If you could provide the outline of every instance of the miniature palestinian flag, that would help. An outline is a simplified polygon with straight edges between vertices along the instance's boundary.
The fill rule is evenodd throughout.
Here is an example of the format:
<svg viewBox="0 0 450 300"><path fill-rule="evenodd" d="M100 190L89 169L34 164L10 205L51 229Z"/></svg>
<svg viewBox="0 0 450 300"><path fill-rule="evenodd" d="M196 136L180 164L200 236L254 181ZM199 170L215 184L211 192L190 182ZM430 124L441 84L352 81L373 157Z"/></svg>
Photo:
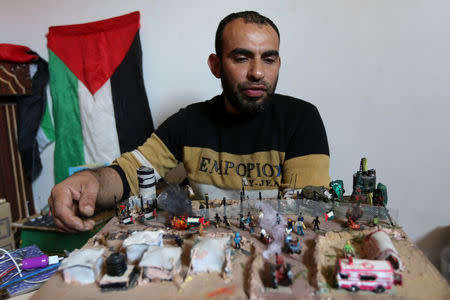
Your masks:
<svg viewBox="0 0 450 300"><path fill-rule="evenodd" d="M329 211L324 214L324 216L326 221L328 221L334 219L335 215L334 216L334 211L332 210Z"/></svg>
<svg viewBox="0 0 450 300"><path fill-rule="evenodd" d="M53 128L48 108L41 126L49 140L55 139L55 183L60 182L68 176L68 167L90 164L102 164L110 162L124 152L131 151L144 142L154 130L153 124L144 85L142 73L142 54L139 35L140 21L140 12L134 12L129 14L109 19L83 24L50 27L48 35L49 64L50 74L50 87L53 103Z"/></svg>

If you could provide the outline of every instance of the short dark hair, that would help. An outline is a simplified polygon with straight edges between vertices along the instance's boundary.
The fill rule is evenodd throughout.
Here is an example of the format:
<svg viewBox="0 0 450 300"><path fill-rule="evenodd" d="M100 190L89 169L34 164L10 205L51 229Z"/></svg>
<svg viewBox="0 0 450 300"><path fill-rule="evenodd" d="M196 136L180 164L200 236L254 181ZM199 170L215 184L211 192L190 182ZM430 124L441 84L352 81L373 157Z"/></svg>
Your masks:
<svg viewBox="0 0 450 300"><path fill-rule="evenodd" d="M235 20L240 18L243 19L245 23L249 23L265 25L269 25L275 30L280 40L280 35L279 31L277 27L273 22L273 21L257 12L253 11L241 11L243 12L232 13L225 17L219 24L216 32L215 41L215 46L216 54L221 57L223 49L223 32L226 25Z"/></svg>

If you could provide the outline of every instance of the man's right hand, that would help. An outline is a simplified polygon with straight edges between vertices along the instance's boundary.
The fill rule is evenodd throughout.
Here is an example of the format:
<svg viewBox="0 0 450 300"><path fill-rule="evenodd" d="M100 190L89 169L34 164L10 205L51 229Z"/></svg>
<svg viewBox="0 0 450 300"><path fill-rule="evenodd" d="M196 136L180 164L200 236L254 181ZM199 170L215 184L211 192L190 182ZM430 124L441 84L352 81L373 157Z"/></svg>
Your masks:
<svg viewBox="0 0 450 300"><path fill-rule="evenodd" d="M72 233L77 233L93 229L95 222L91 219L83 219L79 216L89 217L93 216L97 197L100 189L100 182L94 171L82 171L71 176L55 186L52 190L48 201L55 223L61 230Z"/></svg>

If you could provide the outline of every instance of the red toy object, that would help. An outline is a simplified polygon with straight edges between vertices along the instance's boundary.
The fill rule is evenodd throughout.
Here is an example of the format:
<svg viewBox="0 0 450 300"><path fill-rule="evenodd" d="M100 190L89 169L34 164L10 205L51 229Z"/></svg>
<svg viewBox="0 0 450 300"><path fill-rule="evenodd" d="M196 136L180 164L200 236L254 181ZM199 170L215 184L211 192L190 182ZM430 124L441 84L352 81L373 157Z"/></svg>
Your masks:
<svg viewBox="0 0 450 300"><path fill-rule="evenodd" d="M203 217L188 217L187 219L187 223L189 227L193 227L198 226L201 224L204 226L208 226L210 225L210 221L205 221L205 218Z"/></svg>
<svg viewBox="0 0 450 300"><path fill-rule="evenodd" d="M355 292L360 289L373 291L377 293L383 292L387 289L391 289L394 284L402 284L402 279L401 275L395 272L390 262L386 260L353 259L351 256L347 259L340 259L338 263L337 278L338 286L349 290Z"/></svg>
<svg viewBox="0 0 450 300"><path fill-rule="evenodd" d="M180 230L184 230L188 229L188 225L185 217L179 217L173 216L171 222L171 227L174 229Z"/></svg>
<svg viewBox="0 0 450 300"><path fill-rule="evenodd" d="M271 268L272 284L274 289L278 288L279 283L285 282L287 285L291 285L293 282L293 277L290 264L285 264L284 262L284 258L276 253L276 265L271 264Z"/></svg>
<svg viewBox="0 0 450 300"><path fill-rule="evenodd" d="M348 216L347 227L353 230L359 230L363 229L362 225L358 223L356 223L354 219L352 218L354 217Z"/></svg>

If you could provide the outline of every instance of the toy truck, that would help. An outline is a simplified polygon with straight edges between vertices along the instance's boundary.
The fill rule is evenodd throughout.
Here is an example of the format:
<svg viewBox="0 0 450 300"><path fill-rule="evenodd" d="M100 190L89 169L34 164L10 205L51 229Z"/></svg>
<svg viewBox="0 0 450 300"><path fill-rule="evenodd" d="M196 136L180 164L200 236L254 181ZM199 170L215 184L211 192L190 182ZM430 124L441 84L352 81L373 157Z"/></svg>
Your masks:
<svg viewBox="0 0 450 300"><path fill-rule="evenodd" d="M401 284L402 280L401 275L395 272L390 262L386 260L353 259L351 256L346 259L341 259L338 261L337 272L337 282L339 287L347 289L353 292L360 290L369 290L378 293L384 292L387 289L391 289L396 284Z"/></svg>

